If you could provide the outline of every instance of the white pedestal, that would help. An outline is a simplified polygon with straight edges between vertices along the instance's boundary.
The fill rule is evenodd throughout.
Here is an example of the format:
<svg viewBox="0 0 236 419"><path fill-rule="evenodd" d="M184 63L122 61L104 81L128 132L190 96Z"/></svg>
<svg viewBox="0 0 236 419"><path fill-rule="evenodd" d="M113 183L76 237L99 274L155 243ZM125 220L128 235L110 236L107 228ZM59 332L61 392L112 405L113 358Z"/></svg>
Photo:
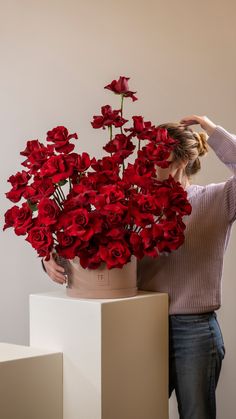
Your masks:
<svg viewBox="0 0 236 419"><path fill-rule="evenodd" d="M66 296L64 291L33 295L30 298L30 345L63 352L64 412L63 419L168 419L168 295L159 293L140 291L136 297L117 299L77 299Z"/></svg>
<svg viewBox="0 0 236 419"><path fill-rule="evenodd" d="M62 419L62 354L45 351L39 349L5 343L0 343L0 419Z"/></svg>

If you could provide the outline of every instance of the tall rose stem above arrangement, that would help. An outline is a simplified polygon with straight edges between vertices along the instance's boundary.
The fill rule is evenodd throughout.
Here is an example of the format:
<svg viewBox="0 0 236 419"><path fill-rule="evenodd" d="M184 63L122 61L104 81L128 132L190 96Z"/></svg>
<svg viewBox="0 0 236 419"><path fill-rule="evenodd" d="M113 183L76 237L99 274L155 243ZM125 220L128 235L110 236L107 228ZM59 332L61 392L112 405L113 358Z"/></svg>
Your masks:
<svg viewBox="0 0 236 419"><path fill-rule="evenodd" d="M38 256L48 259L53 250L66 259L74 259L77 255L83 268L96 269L104 262L108 269L121 268L130 261L132 255L140 259L145 256L158 257L160 253L174 251L183 244L185 226L182 217L191 213L191 207L187 199L187 195L180 184L171 177L161 182L156 177L156 166L164 168L170 166L167 160L178 141L169 136L167 130L154 125L149 121L144 121L143 116L133 116L131 125L127 127L128 120L124 118L124 102L128 99L137 100L136 93L130 90L128 84L129 78L120 76L118 80L114 80L104 88L120 96L121 102L121 109L113 110L110 105L101 106L101 115L93 115L92 128L108 130L109 141L102 148L109 154L100 159L92 158L85 151L80 154L74 152L75 145L70 141L78 139L78 134L69 134L67 127L58 126L47 132L46 143L42 143L38 139L28 140L25 148L20 154L27 158L20 164L25 168L8 178L12 188L5 196L16 205L6 211L4 230L10 227L14 229L16 235L23 235L37 252ZM137 149L135 162L125 165L126 159Z"/></svg>

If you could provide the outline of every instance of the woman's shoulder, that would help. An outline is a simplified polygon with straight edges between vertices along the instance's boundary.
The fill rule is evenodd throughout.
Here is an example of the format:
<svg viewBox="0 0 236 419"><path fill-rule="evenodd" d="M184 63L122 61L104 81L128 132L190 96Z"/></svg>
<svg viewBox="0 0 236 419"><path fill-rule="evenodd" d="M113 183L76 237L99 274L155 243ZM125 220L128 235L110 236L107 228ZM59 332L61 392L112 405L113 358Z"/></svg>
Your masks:
<svg viewBox="0 0 236 419"><path fill-rule="evenodd" d="M205 185L192 184L187 187L186 190L188 198L190 198L196 196L213 196L224 193L224 191L228 184L232 182L235 182L235 177L233 176L231 177L225 181L217 183L209 183Z"/></svg>

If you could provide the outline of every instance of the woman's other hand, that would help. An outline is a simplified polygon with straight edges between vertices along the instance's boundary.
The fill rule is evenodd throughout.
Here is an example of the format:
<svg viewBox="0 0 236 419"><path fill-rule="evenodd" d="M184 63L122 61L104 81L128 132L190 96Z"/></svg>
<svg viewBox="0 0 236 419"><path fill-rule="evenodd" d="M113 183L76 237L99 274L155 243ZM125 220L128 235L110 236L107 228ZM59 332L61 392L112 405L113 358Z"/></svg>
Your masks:
<svg viewBox="0 0 236 419"><path fill-rule="evenodd" d="M47 262L44 257L43 262L43 264L45 268L46 272L53 281L59 283L59 284L63 284L67 282L67 278L65 274L65 270L63 267L56 263L55 258L55 254L51 253L50 256L50 258Z"/></svg>
<svg viewBox="0 0 236 419"><path fill-rule="evenodd" d="M207 132L208 136L210 136L216 127L216 124L214 123L206 116L191 115L185 117L180 120L180 124L182 124L186 126L198 124L202 127L201 128Z"/></svg>

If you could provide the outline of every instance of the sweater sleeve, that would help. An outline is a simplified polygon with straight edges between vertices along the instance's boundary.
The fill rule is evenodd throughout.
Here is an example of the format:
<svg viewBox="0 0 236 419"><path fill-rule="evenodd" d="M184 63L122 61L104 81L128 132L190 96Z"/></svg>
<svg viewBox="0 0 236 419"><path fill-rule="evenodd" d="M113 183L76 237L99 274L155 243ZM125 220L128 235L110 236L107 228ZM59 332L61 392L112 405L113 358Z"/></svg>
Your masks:
<svg viewBox="0 0 236 419"><path fill-rule="evenodd" d="M232 172L232 176L225 182L224 187L224 198L229 217L229 221L232 222L236 219L236 135L230 133L225 129L221 126L217 125L213 132L208 138L208 143L214 151L218 157L228 168Z"/></svg>

